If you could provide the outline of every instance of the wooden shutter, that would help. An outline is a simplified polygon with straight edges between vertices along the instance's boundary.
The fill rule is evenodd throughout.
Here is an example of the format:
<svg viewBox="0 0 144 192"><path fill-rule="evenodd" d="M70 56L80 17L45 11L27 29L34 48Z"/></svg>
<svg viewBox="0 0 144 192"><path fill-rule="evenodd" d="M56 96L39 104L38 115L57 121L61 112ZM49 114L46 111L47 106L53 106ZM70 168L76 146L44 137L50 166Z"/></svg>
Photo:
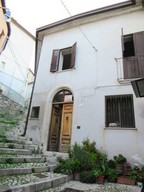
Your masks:
<svg viewBox="0 0 144 192"><path fill-rule="evenodd" d="M137 32L139 33L135 33L133 36L134 40L135 54L136 57L138 61L139 71L139 77L142 77L144 74L144 32Z"/></svg>
<svg viewBox="0 0 144 192"><path fill-rule="evenodd" d="M52 58L51 63L50 73L51 72L56 72L58 70L59 58L60 54L60 50L53 50Z"/></svg>
<svg viewBox="0 0 144 192"><path fill-rule="evenodd" d="M73 68L75 66L75 62L76 52L76 44L78 43L75 43L72 47L72 56L70 68Z"/></svg>

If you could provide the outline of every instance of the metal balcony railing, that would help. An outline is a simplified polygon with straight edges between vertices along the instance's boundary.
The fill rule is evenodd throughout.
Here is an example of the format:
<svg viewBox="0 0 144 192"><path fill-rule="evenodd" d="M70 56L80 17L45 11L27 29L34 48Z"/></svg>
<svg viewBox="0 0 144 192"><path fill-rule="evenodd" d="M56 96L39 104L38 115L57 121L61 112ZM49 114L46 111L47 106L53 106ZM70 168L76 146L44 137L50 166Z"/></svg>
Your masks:
<svg viewBox="0 0 144 192"><path fill-rule="evenodd" d="M120 80L126 80L135 78L139 78L144 77L144 54L139 54L141 55L127 57L121 58L115 58L117 67L117 79Z"/></svg>
<svg viewBox="0 0 144 192"><path fill-rule="evenodd" d="M20 105L23 106L25 105L25 102L24 97L23 97L15 91L10 88L2 83L0 83L0 89L2 90L2 94L7 97L9 98Z"/></svg>

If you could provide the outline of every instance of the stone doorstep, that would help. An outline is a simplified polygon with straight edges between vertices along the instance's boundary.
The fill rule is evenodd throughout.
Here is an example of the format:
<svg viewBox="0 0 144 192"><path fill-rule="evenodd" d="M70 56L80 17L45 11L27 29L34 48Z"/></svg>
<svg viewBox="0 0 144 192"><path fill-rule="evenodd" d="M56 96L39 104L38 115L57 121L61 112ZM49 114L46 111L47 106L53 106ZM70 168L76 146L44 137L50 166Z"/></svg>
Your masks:
<svg viewBox="0 0 144 192"><path fill-rule="evenodd" d="M4 169L0 169L0 176L2 176L15 175L20 174L31 174L33 172L38 173L40 172L51 171L52 168L48 166L43 167L45 166L41 167L37 167L29 168L16 168Z"/></svg>
<svg viewBox="0 0 144 192"><path fill-rule="evenodd" d="M64 175L62 175L55 178L51 179L45 179L41 181L33 183L26 184L14 187L10 187L6 189L3 190L3 192L36 192L47 189L56 187L61 184L65 184L64 183L71 180L72 178L72 176Z"/></svg>
<svg viewBox="0 0 144 192"><path fill-rule="evenodd" d="M0 163L5 163L8 159L12 159L12 162L15 163L37 163L46 162L46 158L44 157L9 157L7 158L4 157L0 158Z"/></svg>
<svg viewBox="0 0 144 192"><path fill-rule="evenodd" d="M0 153L3 154L12 154L23 155L21 154L25 155L29 155L32 154L32 151L24 149L12 149L4 148L0 148Z"/></svg>

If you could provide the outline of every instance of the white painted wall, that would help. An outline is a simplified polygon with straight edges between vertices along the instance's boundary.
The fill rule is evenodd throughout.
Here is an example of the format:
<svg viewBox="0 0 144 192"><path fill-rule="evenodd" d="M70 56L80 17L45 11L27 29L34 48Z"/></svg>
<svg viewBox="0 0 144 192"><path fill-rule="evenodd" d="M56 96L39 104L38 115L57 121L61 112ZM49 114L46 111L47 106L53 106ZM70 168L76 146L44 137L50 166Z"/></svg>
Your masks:
<svg viewBox="0 0 144 192"><path fill-rule="evenodd" d="M73 116L72 139L72 145L75 142L81 143L83 139L88 137L91 140L96 141L98 147L102 148L108 152L109 157L121 153L131 159L138 156L142 160L144 153L143 149L144 147L144 131L143 127L144 121L144 98L136 98L130 84L123 81L121 84L117 81L117 70L115 58L122 57L121 38L121 28L123 28L124 35L134 33L140 31L144 31L144 12L142 9L138 11L122 14L105 19L104 19L77 27L51 34L44 37L39 64L38 72L34 92L32 103L32 106L40 106L40 117L36 120L29 119L28 125L27 136L33 137L36 142L44 143L44 150L46 150L47 145L51 114L52 100L57 91L62 88L69 88L72 92L74 96L74 109ZM134 108L136 129L132 130L118 129L105 129L105 95L118 95L120 94L133 94L134 100ZM53 73L49 72L50 68L52 53L52 49L60 49L71 46L77 41L76 58L76 62L75 69ZM95 47L97 51L94 50L82 33L81 29L89 40ZM38 128L40 130L35 133L34 129ZM77 129L77 125L82 128Z"/></svg>
<svg viewBox="0 0 144 192"><path fill-rule="evenodd" d="M28 86L28 77L30 69L30 67L33 72L34 70L34 64L35 44L35 38L30 34L21 26L13 19L12 18L11 25L11 34L7 46L0 56L0 82L16 92L26 99L28 99L27 96L29 91Z"/></svg>

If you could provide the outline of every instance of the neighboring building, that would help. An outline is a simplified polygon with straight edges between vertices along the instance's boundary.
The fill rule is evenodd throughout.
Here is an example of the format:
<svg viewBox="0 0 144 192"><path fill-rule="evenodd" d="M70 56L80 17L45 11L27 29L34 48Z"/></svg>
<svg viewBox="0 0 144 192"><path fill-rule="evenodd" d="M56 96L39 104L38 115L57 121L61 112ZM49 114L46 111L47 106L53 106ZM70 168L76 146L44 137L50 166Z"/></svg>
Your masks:
<svg viewBox="0 0 144 192"><path fill-rule="evenodd" d="M43 144L45 152L50 151L66 152L67 147L74 144L75 142L80 143L87 138L96 142L98 148L105 150L110 158L120 153L134 161L138 157L140 161L144 156L144 100L135 97L131 84L131 80L144 76L144 9L141 1L130 0L77 15L37 29L36 58L36 78L30 112L29 119L27 123L27 137L32 138L35 142Z"/></svg>
<svg viewBox="0 0 144 192"><path fill-rule="evenodd" d="M23 106L25 106L28 102L29 101L32 89L32 85L34 81L34 67L35 45L35 37L30 33L23 27L14 19L12 17L11 24L11 35L7 44L7 46L0 56L0 87L3 91L3 94L7 96L11 99Z"/></svg>
<svg viewBox="0 0 144 192"><path fill-rule="evenodd" d="M5 0L0 0L0 55L5 48L9 38L11 31L10 27L10 23L6 21L5 16L6 11Z"/></svg>

